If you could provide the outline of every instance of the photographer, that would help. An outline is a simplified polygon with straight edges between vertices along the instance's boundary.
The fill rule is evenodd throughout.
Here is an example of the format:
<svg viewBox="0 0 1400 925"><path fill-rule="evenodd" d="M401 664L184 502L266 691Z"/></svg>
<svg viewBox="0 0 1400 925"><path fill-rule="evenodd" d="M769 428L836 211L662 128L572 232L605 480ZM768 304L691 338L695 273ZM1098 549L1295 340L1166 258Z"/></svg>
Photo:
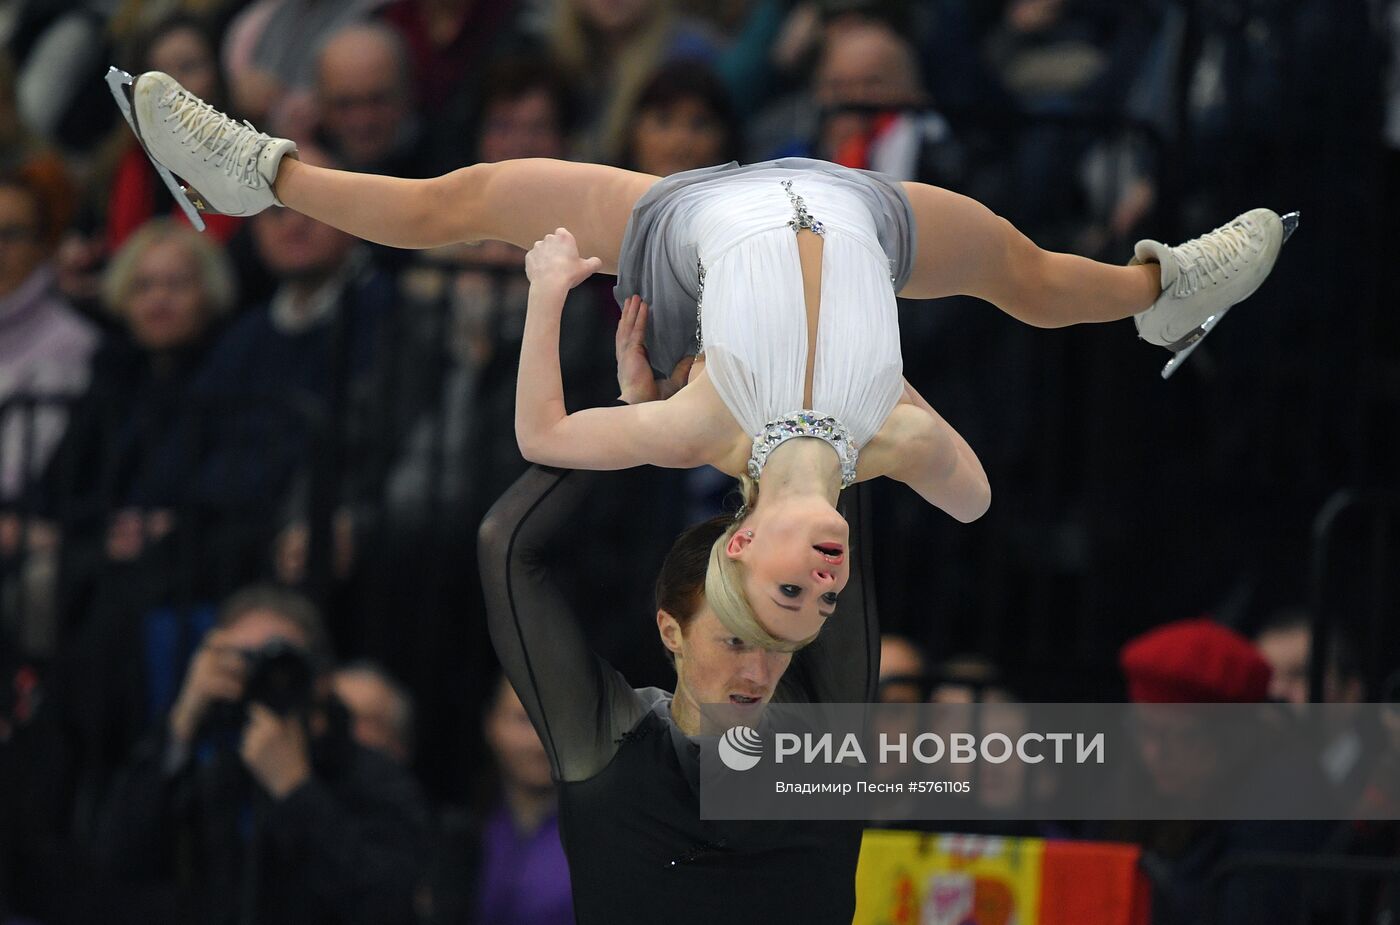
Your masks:
<svg viewBox="0 0 1400 925"><path fill-rule="evenodd" d="M413 921L412 894L423 852L425 812L415 781L391 760L353 743L345 708L330 695L328 645L315 607L301 595L273 588L253 588L233 595L191 659L180 693L165 719L136 747L109 796L97 840L98 863L114 877L114 913L128 913L133 921L233 923L389 923Z"/></svg>

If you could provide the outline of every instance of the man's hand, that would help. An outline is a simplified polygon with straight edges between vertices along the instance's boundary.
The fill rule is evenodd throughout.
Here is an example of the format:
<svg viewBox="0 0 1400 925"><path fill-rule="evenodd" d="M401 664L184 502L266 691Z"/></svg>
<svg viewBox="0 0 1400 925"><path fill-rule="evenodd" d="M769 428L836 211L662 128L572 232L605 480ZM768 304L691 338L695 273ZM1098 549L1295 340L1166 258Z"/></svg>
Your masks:
<svg viewBox="0 0 1400 925"><path fill-rule="evenodd" d="M596 257L580 258L574 236L566 229L561 227L536 243L526 256L526 274L532 285L541 286L556 286L565 291L572 289L601 269L601 259Z"/></svg>
<svg viewBox="0 0 1400 925"><path fill-rule="evenodd" d="M311 776L308 740L300 718L296 716L281 717L263 704L249 704L247 722L240 747L240 755L244 763L259 784L275 799L283 799Z"/></svg>
<svg viewBox="0 0 1400 925"><path fill-rule="evenodd" d="M171 734L175 741L184 744L191 743L210 704L215 701L235 702L242 697L246 670L246 661L242 652L226 642L226 632L216 629L208 633L190 663L183 686L171 710L169 718Z"/></svg>
<svg viewBox="0 0 1400 925"><path fill-rule="evenodd" d="M310 533L308 524L302 519L289 524L278 534L273 544L274 568L280 581L288 585L297 585L305 578L309 555ZM335 579L344 579L350 574L355 558L355 526L353 516L349 509L341 508L336 511L332 523L332 566Z"/></svg>
<svg viewBox="0 0 1400 925"><path fill-rule="evenodd" d="M667 399L688 385L697 356L686 356L681 358L673 369L670 377L657 383L661 399Z"/></svg>
<svg viewBox="0 0 1400 925"><path fill-rule="evenodd" d="M646 329L649 319L649 305L635 294L625 302L615 337L615 348L620 399L628 404L668 399L688 384L690 370L696 358L692 356L683 357L676 365L670 377L659 381L654 378L645 342Z"/></svg>
<svg viewBox="0 0 1400 925"><path fill-rule="evenodd" d="M648 305L635 294L624 303L615 338L615 349L617 365L617 377L621 400L629 404L635 404L657 400L659 396L658 387L653 375L645 342L645 335L648 318Z"/></svg>

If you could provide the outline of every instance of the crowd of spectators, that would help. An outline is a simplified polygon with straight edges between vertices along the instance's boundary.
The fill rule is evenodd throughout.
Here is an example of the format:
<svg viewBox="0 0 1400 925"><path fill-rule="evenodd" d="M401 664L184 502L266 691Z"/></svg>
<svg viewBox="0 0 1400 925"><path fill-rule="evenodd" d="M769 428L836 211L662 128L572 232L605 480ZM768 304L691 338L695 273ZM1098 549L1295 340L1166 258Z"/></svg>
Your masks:
<svg viewBox="0 0 1400 925"><path fill-rule="evenodd" d="M980 199L1047 247L1125 261L1137 237L1186 238L1258 204L1305 214L1272 280L1167 384L1128 325L1036 332L969 298L900 305L906 376L976 447L996 488L993 512L974 527L950 523L894 485L877 486L876 576L889 700L1116 700L1126 690L1115 659L1127 639L1204 609L1255 641L1274 678L1260 698L1306 700L1312 616L1288 605L1307 598L1337 624L1322 689L1331 702L1380 697L1400 639L1382 576L1398 551L1384 529L1349 531L1327 560L1308 544L1315 513L1340 488L1393 489L1400 349L1392 308L1400 292L1376 242L1400 236L1400 4L1392 0L994 0L10 0L0 3L0 922L571 922L545 754L490 653L476 568L476 525L524 466L513 439L514 376L526 300L522 251L496 242L411 252L370 245L283 208L190 228L104 89L104 69L164 70L219 108L298 142L303 161L360 171L424 178L482 161L544 156L610 163L660 176L733 160L805 155L948 187ZM626 503L590 498L561 573L599 652L638 686L671 683L650 634L648 573L680 529L723 508L730 484L712 472L650 472ZM571 292L560 343L570 408L614 399L612 280L596 279ZM1125 833L1178 859L1219 830ZM1383 491L1363 495L1356 516L1388 517Z"/></svg>

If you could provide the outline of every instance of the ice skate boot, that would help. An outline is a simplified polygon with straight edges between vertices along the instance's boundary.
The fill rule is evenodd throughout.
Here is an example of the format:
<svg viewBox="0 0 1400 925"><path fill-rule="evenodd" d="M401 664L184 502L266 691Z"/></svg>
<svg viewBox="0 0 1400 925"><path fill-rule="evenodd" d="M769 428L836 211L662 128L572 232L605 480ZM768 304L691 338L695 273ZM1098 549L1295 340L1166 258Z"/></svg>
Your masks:
<svg viewBox="0 0 1400 925"><path fill-rule="evenodd" d="M290 140L273 138L256 130L251 124L236 122L184 89L177 81L162 72L147 72L136 77L111 67L106 78L114 98L161 177L197 229L205 227L197 212L208 211L237 216L253 215L272 205L280 205L271 186L282 158L296 153L296 145ZM174 176L182 178L188 186L180 185Z"/></svg>
<svg viewBox="0 0 1400 925"><path fill-rule="evenodd" d="M1162 293L1153 306L1133 317L1140 337L1174 353L1161 372L1163 379L1170 377L1232 307L1255 292L1272 270L1282 245L1298 226L1299 213L1293 212L1281 217L1269 209L1254 209L1209 233L1174 247L1146 239L1137 243L1132 264L1159 263Z"/></svg>

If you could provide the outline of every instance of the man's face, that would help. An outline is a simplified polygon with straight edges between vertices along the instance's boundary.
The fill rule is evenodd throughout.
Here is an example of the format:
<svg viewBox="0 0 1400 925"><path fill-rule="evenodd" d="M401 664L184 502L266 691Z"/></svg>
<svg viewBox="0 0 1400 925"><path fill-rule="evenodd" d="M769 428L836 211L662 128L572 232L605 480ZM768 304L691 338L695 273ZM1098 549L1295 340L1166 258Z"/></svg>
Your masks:
<svg viewBox="0 0 1400 925"><path fill-rule="evenodd" d="M23 190L11 187L0 187L0 299L8 296L23 283L45 258L47 251L41 238L40 221L36 201Z"/></svg>
<svg viewBox="0 0 1400 925"><path fill-rule="evenodd" d="M912 70L912 60L907 46L891 31L882 27L862 25L843 28L830 34L818 71L816 89L818 100L824 106L854 105L895 106L914 103L919 95L917 76Z"/></svg>
<svg viewBox="0 0 1400 925"><path fill-rule="evenodd" d="M512 159L534 157L561 158L564 154L564 139L559 122L560 116L549 93L542 89L535 89L515 99L499 100L488 105L480 134L479 151L480 159L485 162L497 162Z"/></svg>
<svg viewBox="0 0 1400 925"><path fill-rule="evenodd" d="M1273 669L1268 692L1271 698L1279 701L1300 704L1308 702L1308 679L1311 633L1304 627L1265 631L1256 640L1256 648Z"/></svg>
<svg viewBox="0 0 1400 925"><path fill-rule="evenodd" d="M625 33L636 27L648 13L658 5L654 0L572 0L582 16L591 26L599 31L610 34L620 34Z"/></svg>
<svg viewBox="0 0 1400 925"><path fill-rule="evenodd" d="M747 644L726 629L708 605L703 605L683 629L667 614L660 621L663 641L675 656L678 680L676 696L687 696L693 705L726 704L726 720L733 721L756 720L765 705L771 700L777 685L791 661L792 653L771 651Z"/></svg>
<svg viewBox="0 0 1400 925"><path fill-rule="evenodd" d="M879 675L880 680L879 695L880 701L886 703L918 703L924 699L923 686L919 679L924 676L925 670L922 657L906 640L892 636L886 636L881 639Z"/></svg>
<svg viewBox="0 0 1400 925"><path fill-rule="evenodd" d="M1135 730L1139 757L1158 796L1177 800L1202 798L1220 773L1224 760L1218 743L1201 722L1197 712L1174 704L1142 704L1137 707Z"/></svg>
<svg viewBox="0 0 1400 925"><path fill-rule="evenodd" d="M322 56L318 87L318 98L322 127L338 154L350 168L367 168L379 165L393 153L409 113L407 96L399 63L390 47L368 35L356 34L332 42Z"/></svg>
<svg viewBox="0 0 1400 925"><path fill-rule="evenodd" d="M273 610L250 610L240 615L225 628L221 636L222 644L246 653L260 651L274 641L280 641L305 649L309 647L310 641L298 625Z"/></svg>
<svg viewBox="0 0 1400 925"><path fill-rule="evenodd" d="M407 745L400 734L396 720L399 706L394 692L378 677L371 673L362 671L337 672L333 679L334 694L345 705L351 716L353 738L362 746L386 754L400 762L408 761Z"/></svg>
<svg viewBox="0 0 1400 925"><path fill-rule="evenodd" d="M275 208L266 210L253 219L254 238L259 257L275 276L284 281L316 280L331 275L341 266L356 241L353 237L325 224L288 209Z"/></svg>
<svg viewBox="0 0 1400 925"><path fill-rule="evenodd" d="M827 46L818 69L815 95L823 107L860 106L895 107L917 103L920 92L912 55L907 45L890 30L879 26L857 25L835 29L828 34ZM833 156L848 140L870 130L872 116L858 112L838 112L827 117L822 128L820 143L824 156Z"/></svg>

